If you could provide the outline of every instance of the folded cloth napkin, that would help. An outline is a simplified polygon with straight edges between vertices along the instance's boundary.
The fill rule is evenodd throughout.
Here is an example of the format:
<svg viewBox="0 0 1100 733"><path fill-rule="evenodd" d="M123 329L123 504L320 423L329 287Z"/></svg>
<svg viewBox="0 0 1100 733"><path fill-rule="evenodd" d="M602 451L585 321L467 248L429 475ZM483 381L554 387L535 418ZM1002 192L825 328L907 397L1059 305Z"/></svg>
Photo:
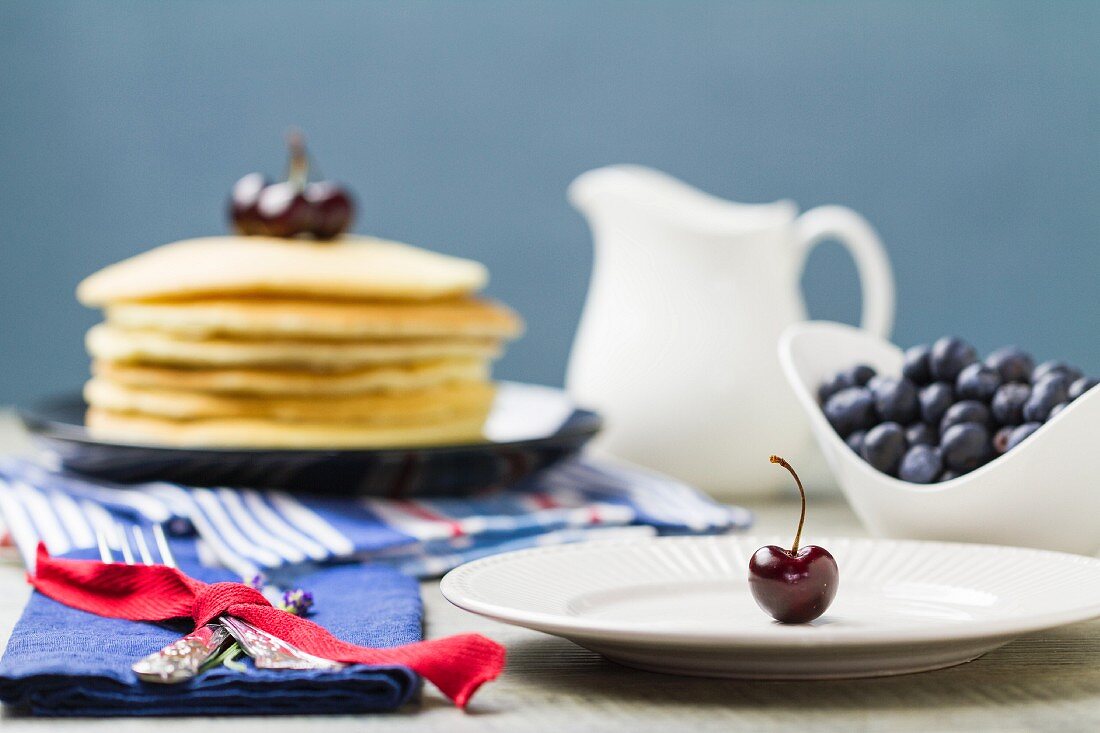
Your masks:
<svg viewBox="0 0 1100 733"><path fill-rule="evenodd" d="M218 666L188 682L171 685L140 682L129 667L133 662L178 638L189 627L137 622L100 616L67 606L35 591L14 630L0 665L0 700L39 714L59 716L109 716L354 713L391 710L409 700L419 689L419 676L401 665L351 665L337 672L256 670L248 661L241 672ZM347 642L369 647L390 647L420 641L422 611L416 581L385 565L344 564L317 569L298 578L300 585L314 594L316 611L309 618ZM193 541L174 539L170 542L182 571L207 582L235 579L230 571L202 567L195 554ZM95 553L77 549L67 556L91 558Z"/></svg>
<svg viewBox="0 0 1100 733"><path fill-rule="evenodd" d="M512 549L626 534L720 533L749 526L752 516L741 508L720 506L682 483L633 467L576 457L509 488L469 497L431 500L324 499L267 491L195 488L159 483L123 487L55 471L24 460L0 459L0 514L32 573L39 542L54 556L93 557L98 535L120 521L144 529L156 523L167 529L182 570L204 581L250 578L261 570L278 583L303 587L317 598L315 621L341 639L361 646L390 647L420 640L422 612L414 576L431 577L476 557ZM359 712L394 709L416 693L420 676L403 665L353 665L339 672L303 672L214 669L179 687L138 682L129 665L177 637L182 629L97 616L68 607L35 591L0 663L0 700L52 715L119 715Z"/></svg>
<svg viewBox="0 0 1100 733"><path fill-rule="evenodd" d="M477 557L513 549L627 534L721 533L748 527L752 515L742 508L719 505L682 482L632 466L580 457L562 462L510 487L459 498L408 500L361 498L319 498L274 491L193 488L163 483L148 483L123 487L54 471L17 458L0 460L0 515L4 516L17 546L30 565L39 539L53 555L94 547L93 523L104 509L139 521L161 523L178 535L197 532L204 561L222 565L245 579L262 570L277 577L279 570L328 561L365 560L391 565L408 575L430 578Z"/></svg>

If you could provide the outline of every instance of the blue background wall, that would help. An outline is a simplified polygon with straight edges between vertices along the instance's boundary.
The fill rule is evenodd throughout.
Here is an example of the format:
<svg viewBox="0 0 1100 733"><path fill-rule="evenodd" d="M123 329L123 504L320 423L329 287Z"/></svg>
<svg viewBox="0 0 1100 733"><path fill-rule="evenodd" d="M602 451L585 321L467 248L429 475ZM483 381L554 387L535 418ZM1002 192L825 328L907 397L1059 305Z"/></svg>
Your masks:
<svg viewBox="0 0 1100 733"><path fill-rule="evenodd" d="M249 170L282 171L282 134L292 123L304 128L322 170L355 186L363 208L356 228L483 260L493 271L492 293L515 305L529 320L529 333L500 365L503 376L558 384L585 290L591 259L587 226L563 199L567 182L586 169L616 161L654 165L722 196L753 202L791 196L805 207L832 202L850 205L870 218L886 241L899 278L897 340L905 345L952 331L970 338L983 350L1011 341L1100 373L1100 215L1100 3L629 3L625 2L286 3L264 2L0 3L0 403L79 384L86 372L81 333L98 318L71 297L76 281L104 264L168 240L223 231L223 200L232 181ZM858 310L854 272L838 245L813 255L805 285L813 316L852 320Z"/></svg>

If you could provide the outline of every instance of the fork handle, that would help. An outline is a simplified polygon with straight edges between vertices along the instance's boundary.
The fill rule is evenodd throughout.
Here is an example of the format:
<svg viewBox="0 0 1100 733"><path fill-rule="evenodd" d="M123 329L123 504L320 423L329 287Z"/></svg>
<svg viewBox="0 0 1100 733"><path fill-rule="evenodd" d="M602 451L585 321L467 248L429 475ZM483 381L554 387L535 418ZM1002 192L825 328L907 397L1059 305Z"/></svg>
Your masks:
<svg viewBox="0 0 1100 733"><path fill-rule="evenodd" d="M145 657L132 665L132 669L141 680L148 682L171 684L186 681L198 675L204 664L220 652L233 637L229 633L221 624L209 623L164 647L159 651Z"/></svg>

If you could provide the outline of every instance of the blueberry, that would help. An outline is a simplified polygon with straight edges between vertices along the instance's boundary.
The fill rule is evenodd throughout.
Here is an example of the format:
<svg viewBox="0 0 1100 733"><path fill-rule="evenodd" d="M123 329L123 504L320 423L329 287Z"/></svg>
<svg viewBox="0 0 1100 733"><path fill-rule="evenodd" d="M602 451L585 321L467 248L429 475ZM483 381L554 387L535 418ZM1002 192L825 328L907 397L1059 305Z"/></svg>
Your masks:
<svg viewBox="0 0 1100 733"><path fill-rule="evenodd" d="M936 481L942 483L959 477L962 473L949 469L942 472Z"/></svg>
<svg viewBox="0 0 1100 733"><path fill-rule="evenodd" d="M845 372L854 386L864 386L876 375L876 371L871 367L865 364L861 364L853 367Z"/></svg>
<svg viewBox="0 0 1100 733"><path fill-rule="evenodd" d="M1034 366L1033 358L1026 352L1018 347L1012 346L1007 346L998 349L988 355L985 361L985 365L994 369L1000 374L1003 383L1028 383Z"/></svg>
<svg viewBox="0 0 1100 733"><path fill-rule="evenodd" d="M1056 404L1050 411L1047 419L1050 420L1052 419L1059 413L1068 406L1069 402L1061 402L1063 403Z"/></svg>
<svg viewBox="0 0 1100 733"><path fill-rule="evenodd" d="M1038 422L1028 422L1016 427L1013 431L1007 443L1005 450L1010 450L1023 441L1043 425Z"/></svg>
<svg viewBox="0 0 1100 733"><path fill-rule="evenodd" d="M874 426L877 421L874 404L874 398L870 390L862 387L849 387L830 397L824 407L824 412L829 422L842 437L846 437L856 430L865 430Z"/></svg>
<svg viewBox="0 0 1100 733"><path fill-rule="evenodd" d="M930 369L932 377L938 381L954 382L963 368L977 361L977 353L972 346L959 338L951 337L944 337L937 340L931 347L929 358Z"/></svg>
<svg viewBox="0 0 1100 733"><path fill-rule="evenodd" d="M1025 384L1009 383L1001 386L996 392L991 403L991 410L994 418L1002 425L1017 425L1023 422L1023 409L1031 394L1031 387Z"/></svg>
<svg viewBox="0 0 1100 733"><path fill-rule="evenodd" d="M1069 388L1072 382L1068 377L1060 373L1048 374L1032 385L1033 394L1037 391L1048 391L1063 398L1059 401L1068 401Z"/></svg>
<svg viewBox="0 0 1100 733"><path fill-rule="evenodd" d="M818 391L819 402L823 405L834 395L845 389L853 386L850 375L846 372L837 372L819 386Z"/></svg>
<svg viewBox="0 0 1100 733"><path fill-rule="evenodd" d="M971 399L989 403L1002 381L999 372L994 369L979 363L975 363L964 367L957 377L955 388L956 396L960 399Z"/></svg>
<svg viewBox="0 0 1100 733"><path fill-rule="evenodd" d="M1000 428L994 435L992 443L994 450L998 455L1002 454L1007 450L1009 441L1012 433L1015 429L1014 424Z"/></svg>
<svg viewBox="0 0 1100 733"><path fill-rule="evenodd" d="M919 403L916 387L908 379L884 378L876 381L872 389L875 399L875 405L879 415L884 421L891 421L906 424L915 420L919 413Z"/></svg>
<svg viewBox="0 0 1100 733"><path fill-rule="evenodd" d="M1086 377L1081 377L1071 383L1068 392L1069 401L1075 400L1098 384L1100 384L1100 380Z"/></svg>
<svg viewBox="0 0 1100 733"><path fill-rule="evenodd" d="M931 425L938 425L946 412L954 401L954 392L952 386L943 382L936 382L921 388L919 396L921 419Z"/></svg>
<svg viewBox="0 0 1100 733"><path fill-rule="evenodd" d="M865 460L878 470L894 476L906 449L904 430L897 422L885 422L869 430L862 446L862 455Z"/></svg>
<svg viewBox="0 0 1100 733"><path fill-rule="evenodd" d="M856 430L847 437L845 441L849 448L857 454L861 454L866 434L866 430Z"/></svg>
<svg viewBox="0 0 1100 733"><path fill-rule="evenodd" d="M1033 385L1030 396L1023 408L1023 418L1029 422L1043 422L1049 418L1050 412L1054 406L1068 400L1069 381L1062 373L1049 373Z"/></svg>
<svg viewBox="0 0 1100 733"><path fill-rule="evenodd" d="M942 457L939 449L928 445L918 445L911 447L905 454L898 469L898 477L905 481L914 483L925 484L933 483L942 472Z"/></svg>
<svg viewBox="0 0 1100 733"><path fill-rule="evenodd" d="M936 428L922 422L917 422L906 427L905 435L908 446L927 445L937 446L939 437Z"/></svg>
<svg viewBox="0 0 1100 733"><path fill-rule="evenodd" d="M1082 377L1081 371L1069 365L1064 362L1051 360L1042 363L1035 367L1031 375L1032 384L1036 384L1045 377L1051 374L1060 374L1066 378L1067 382L1071 383Z"/></svg>
<svg viewBox="0 0 1100 733"><path fill-rule="evenodd" d="M990 452L990 436L985 427L975 423L954 424L942 433L941 447L943 462L948 468L965 473L977 468L988 460Z"/></svg>
<svg viewBox="0 0 1100 733"><path fill-rule="evenodd" d="M930 383L932 379L929 360L930 346L926 344L911 347L905 351L902 375L918 386Z"/></svg>
<svg viewBox="0 0 1100 733"><path fill-rule="evenodd" d="M886 380L892 378L881 375L876 375L870 378L865 386L870 390L874 392L879 385L880 385Z"/></svg>
<svg viewBox="0 0 1100 733"><path fill-rule="evenodd" d="M992 422L989 409L983 403L972 400L965 400L953 404L946 412L940 423L939 427L941 436L945 436L948 429L955 425L966 423L974 423L986 428L990 427Z"/></svg>
<svg viewBox="0 0 1100 733"><path fill-rule="evenodd" d="M818 397L821 404L826 402L834 395L847 388L855 386L860 387L865 386L876 374L875 370L868 365L862 364L849 369L838 371L820 385L818 389Z"/></svg>

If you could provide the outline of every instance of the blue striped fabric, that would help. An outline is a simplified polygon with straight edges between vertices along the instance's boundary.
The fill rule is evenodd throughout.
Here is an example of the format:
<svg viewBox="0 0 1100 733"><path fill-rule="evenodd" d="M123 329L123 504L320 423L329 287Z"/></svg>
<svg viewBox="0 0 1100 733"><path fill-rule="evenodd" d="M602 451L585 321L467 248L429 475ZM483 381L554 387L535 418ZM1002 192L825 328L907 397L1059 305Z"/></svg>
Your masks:
<svg viewBox="0 0 1100 733"><path fill-rule="evenodd" d="M468 560L507 550L624 535L720 533L748 527L752 516L743 508L720 505L680 482L638 468L580 457L561 463L510 488L462 498L408 500L315 498L270 491L183 487L163 482L123 487L63 474L24 460L0 458L0 514L25 561L31 560L40 539L54 555L95 546L95 527L114 518L160 523L175 535L197 534L201 556L208 565L220 565L245 578L262 571L269 574L333 560L371 560L391 564L408 575L434 577Z"/></svg>

